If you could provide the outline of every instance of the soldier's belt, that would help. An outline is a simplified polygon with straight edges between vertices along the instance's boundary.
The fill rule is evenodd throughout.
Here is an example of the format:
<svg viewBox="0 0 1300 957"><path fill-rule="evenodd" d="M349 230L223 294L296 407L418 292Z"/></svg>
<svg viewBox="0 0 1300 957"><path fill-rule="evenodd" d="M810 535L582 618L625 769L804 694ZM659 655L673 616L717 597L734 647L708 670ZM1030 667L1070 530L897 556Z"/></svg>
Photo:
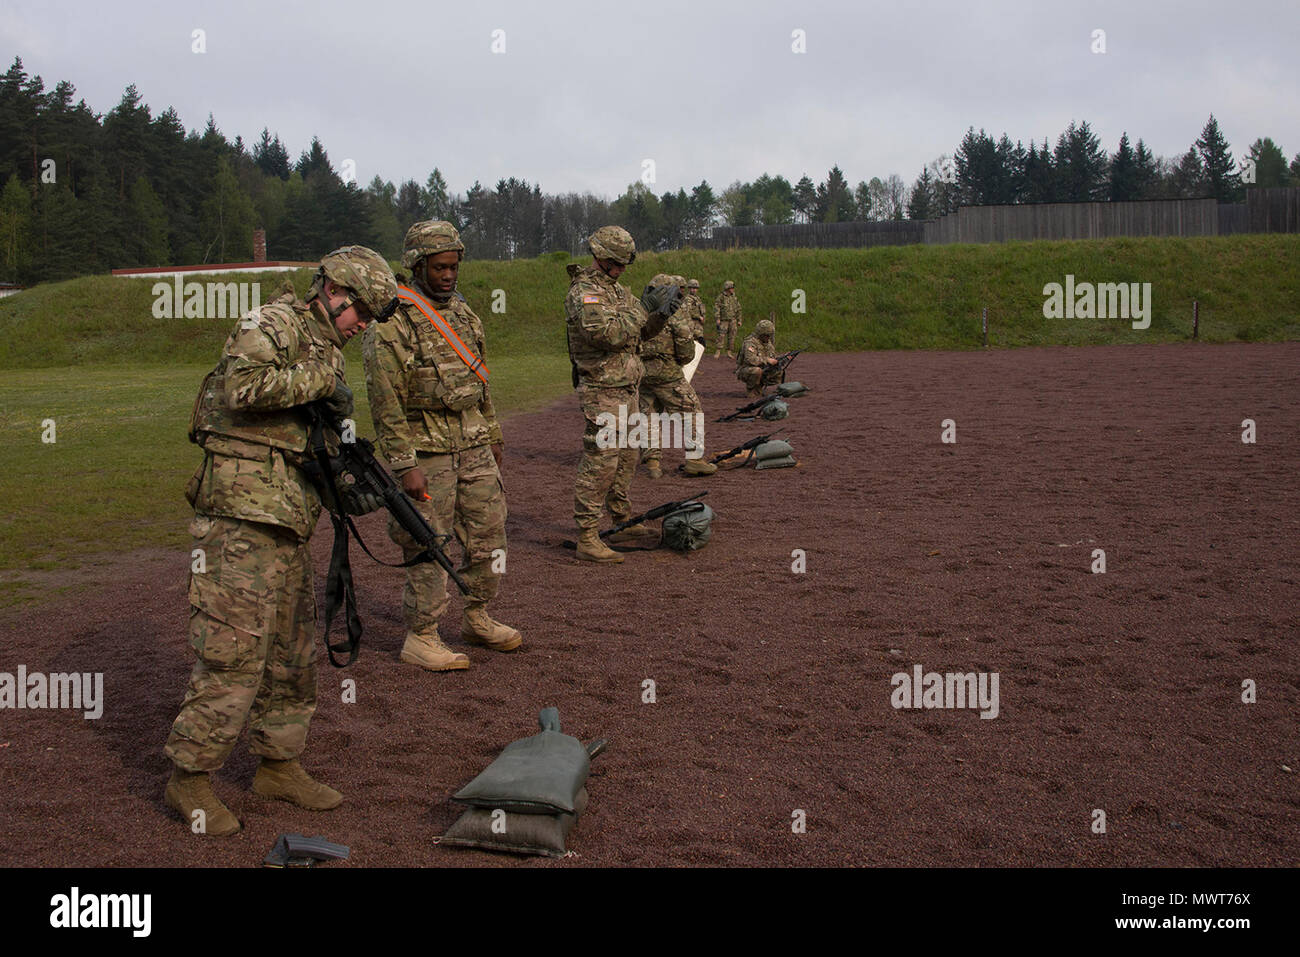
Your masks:
<svg viewBox="0 0 1300 957"><path fill-rule="evenodd" d="M486 385L490 372L481 358L467 346L451 326L432 305L415 291L403 286L398 286L398 298L415 306L428 320L471 371Z"/></svg>

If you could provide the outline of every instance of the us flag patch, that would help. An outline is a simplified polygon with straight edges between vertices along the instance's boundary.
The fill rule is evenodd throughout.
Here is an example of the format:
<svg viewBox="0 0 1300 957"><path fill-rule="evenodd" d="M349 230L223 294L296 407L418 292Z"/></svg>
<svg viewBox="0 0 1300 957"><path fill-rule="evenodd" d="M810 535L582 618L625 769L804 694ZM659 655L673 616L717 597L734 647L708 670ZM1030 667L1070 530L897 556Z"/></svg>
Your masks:
<svg viewBox="0 0 1300 957"><path fill-rule="evenodd" d="M583 304L599 304L599 297L592 295L583 297Z"/></svg>

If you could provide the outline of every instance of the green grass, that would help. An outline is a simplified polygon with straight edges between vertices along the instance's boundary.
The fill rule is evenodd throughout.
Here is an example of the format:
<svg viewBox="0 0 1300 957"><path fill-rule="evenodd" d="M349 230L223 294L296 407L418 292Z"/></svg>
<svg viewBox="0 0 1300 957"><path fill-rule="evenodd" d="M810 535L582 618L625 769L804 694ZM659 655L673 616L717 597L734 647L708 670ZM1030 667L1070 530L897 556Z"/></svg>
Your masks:
<svg viewBox="0 0 1300 957"><path fill-rule="evenodd" d="M0 515L0 607L38 596L46 576L23 575L22 569L43 572L73 571L108 551L123 553L139 547L188 547L187 523L192 513L182 494L186 482L201 460L201 451L184 434L196 391L210 363L162 366L130 364L0 372L0 489L6 507ZM568 358L503 356L493 361L494 400L501 415L539 406L570 390ZM356 420L360 434L374 437L363 387L358 391ZM54 420L54 443L43 443L44 422ZM360 381L359 355L350 346L346 353L356 365L352 377Z"/></svg>
<svg viewBox="0 0 1300 957"><path fill-rule="evenodd" d="M709 312L724 279L737 281L747 329L773 309L778 315L778 347L830 351L874 349L978 349L981 307L988 306L992 346L1175 342L1190 339L1192 299L1201 303L1201 340L1210 342L1300 339L1300 236L1268 235L1183 239L1164 238L823 250L680 251L640 256L623 280L637 291L658 271L699 278ZM184 435L194 394L234 324L230 319L154 318L154 282L96 276L36 287L0 301L0 497L0 605L33 597L39 578L138 547L188 547L183 486L201 457ZM563 317L567 254L552 255L506 263L465 261L460 289L485 322L495 401L501 415L537 407L569 391ZM1137 331L1125 320L1048 320L1042 316L1044 284L1063 281L1066 273L1090 282L1151 282L1154 307L1150 329ZM261 282L264 302L286 277L242 275L208 280ZM363 435L371 430L363 389L358 389L358 422ZM355 384L361 383L359 348L346 349ZM790 314L794 289L806 293L807 313ZM55 420L57 442L41 443L42 421ZM288 274L301 295L311 274Z"/></svg>
<svg viewBox="0 0 1300 957"><path fill-rule="evenodd" d="M817 250L678 251L640 256L624 281L638 292L656 272L677 272L700 279L711 318L713 301L725 278L737 281L747 329L773 309L778 316L778 347L829 351L901 348L967 349L980 347L980 309L988 307L993 347L1182 341L1190 337L1193 299L1201 303L1201 340L1212 342L1300 339L1300 235L1256 235L1198 238L1123 238L1111 240ZM0 301L0 369L131 363L211 363L233 324L227 319L158 319L153 316L153 281L98 276L39 286ZM510 262L465 261L460 288L486 324L490 356L565 356L563 300L567 290L566 253ZM1126 320L1047 320L1042 315L1044 284L1063 281L1067 273L1089 282L1151 282L1154 307L1150 329L1134 331ZM264 301L285 278L244 274L220 279L261 282ZM807 313L791 314L792 292L799 288L806 294ZM300 293L306 290L309 273L289 274Z"/></svg>

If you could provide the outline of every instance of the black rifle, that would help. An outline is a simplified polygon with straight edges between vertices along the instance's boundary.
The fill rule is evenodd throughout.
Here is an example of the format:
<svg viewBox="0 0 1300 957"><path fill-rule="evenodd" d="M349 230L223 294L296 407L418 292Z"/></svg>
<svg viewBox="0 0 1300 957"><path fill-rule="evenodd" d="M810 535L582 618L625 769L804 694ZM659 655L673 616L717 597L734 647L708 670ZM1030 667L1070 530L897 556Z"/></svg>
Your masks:
<svg viewBox="0 0 1300 957"><path fill-rule="evenodd" d="M664 504L632 517L608 530L599 533L600 539L606 539L626 529L644 521L651 521L659 519L673 512L695 503L701 498L705 497L709 493L705 491L686 499ZM576 542L565 540L561 545L568 549L576 549Z"/></svg>
<svg viewBox="0 0 1300 957"><path fill-rule="evenodd" d="M732 413L720 418L715 421L722 422L737 419L749 413L755 413L765 405L779 398L780 397L774 394L773 395L765 396L738 409Z"/></svg>
<svg viewBox="0 0 1300 957"><path fill-rule="evenodd" d="M760 445L772 439L776 436L782 434L778 432L756 437L734 448L713 457L710 461L711 464L717 464L747 451L751 451Z"/></svg>
<svg viewBox="0 0 1300 957"><path fill-rule="evenodd" d="M781 374L781 382L785 383L786 371L790 363L804 350L800 349L787 352L777 357L777 364L776 368Z"/></svg>
<svg viewBox="0 0 1300 957"><path fill-rule="evenodd" d="M357 657L362 629L357 611L348 555L349 530L372 561L391 567L406 567L434 560L442 566L463 595L470 590L442 548L452 536L437 533L416 508L400 484L377 459L371 441L357 436L349 443L342 440L344 429L324 402L308 403L311 426L309 452L321 474L318 484L334 525L335 537L326 587L325 638L331 664L337 667L349 666ZM423 550L413 558L399 564L381 561L369 550L339 498L334 482L339 469L351 477L358 491L378 496L391 515ZM342 601L347 619L348 643L329 644L329 628ZM332 457L326 438L327 429L337 439L337 453ZM335 651L349 654L348 660L340 666L334 655Z"/></svg>

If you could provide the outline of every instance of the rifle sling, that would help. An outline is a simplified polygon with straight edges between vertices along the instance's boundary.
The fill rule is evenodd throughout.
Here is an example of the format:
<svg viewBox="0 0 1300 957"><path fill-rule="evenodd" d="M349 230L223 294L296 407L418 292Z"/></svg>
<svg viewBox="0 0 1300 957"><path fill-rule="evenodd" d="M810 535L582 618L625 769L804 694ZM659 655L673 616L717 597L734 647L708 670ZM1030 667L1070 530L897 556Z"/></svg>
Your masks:
<svg viewBox="0 0 1300 957"><path fill-rule="evenodd" d="M345 512L336 492L334 471L325 441L322 418L314 413L310 438L310 452L317 462L323 476L321 494L329 511L334 531L334 537L326 585L326 604L323 636L331 665L345 669L358 658L362 627L357 608L349 555L349 531L372 560L381 565L403 568L434 560L429 549L402 563L388 563L374 556L362 538L350 515ZM332 622L341 602L344 606L348 637L346 642L331 645L329 637ZM334 653L349 655L346 662L340 664Z"/></svg>

